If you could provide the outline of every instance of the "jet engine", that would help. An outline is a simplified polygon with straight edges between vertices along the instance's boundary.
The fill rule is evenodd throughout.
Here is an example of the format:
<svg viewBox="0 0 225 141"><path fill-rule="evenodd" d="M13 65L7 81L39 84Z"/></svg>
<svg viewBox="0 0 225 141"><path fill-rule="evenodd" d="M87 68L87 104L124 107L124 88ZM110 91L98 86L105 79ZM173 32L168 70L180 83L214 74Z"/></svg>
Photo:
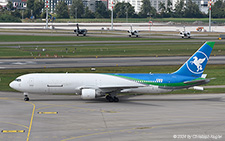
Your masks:
<svg viewBox="0 0 225 141"><path fill-rule="evenodd" d="M82 89L81 94L81 98L84 99L94 99L99 96L101 96L100 90L96 89Z"/></svg>

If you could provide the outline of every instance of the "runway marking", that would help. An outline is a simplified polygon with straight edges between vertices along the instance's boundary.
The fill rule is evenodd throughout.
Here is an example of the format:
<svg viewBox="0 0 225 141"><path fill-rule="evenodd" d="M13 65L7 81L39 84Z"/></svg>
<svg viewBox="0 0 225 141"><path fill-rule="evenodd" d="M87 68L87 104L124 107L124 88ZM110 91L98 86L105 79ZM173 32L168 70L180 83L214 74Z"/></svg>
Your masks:
<svg viewBox="0 0 225 141"><path fill-rule="evenodd" d="M34 104L30 102L25 102L33 105L33 109L30 122L29 128L27 136L27 141L29 141L29 138L30 134L33 121L34 114L35 110L35 104Z"/></svg>
<svg viewBox="0 0 225 141"><path fill-rule="evenodd" d="M3 130L0 132L5 133L19 133L17 132L22 133L26 131L24 130Z"/></svg>
<svg viewBox="0 0 225 141"><path fill-rule="evenodd" d="M58 114L58 112L36 112L39 114Z"/></svg>
<svg viewBox="0 0 225 141"><path fill-rule="evenodd" d="M4 122L0 121L2 123L10 124L18 126L24 127L28 129L28 127L24 125L15 123L8 122Z"/></svg>

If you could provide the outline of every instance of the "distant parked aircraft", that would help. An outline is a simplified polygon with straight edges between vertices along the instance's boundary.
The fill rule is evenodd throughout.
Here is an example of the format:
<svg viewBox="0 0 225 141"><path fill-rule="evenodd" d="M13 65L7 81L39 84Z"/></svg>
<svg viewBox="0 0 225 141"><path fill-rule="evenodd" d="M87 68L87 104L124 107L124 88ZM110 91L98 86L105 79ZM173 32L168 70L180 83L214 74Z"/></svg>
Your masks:
<svg viewBox="0 0 225 141"><path fill-rule="evenodd" d="M10 83L10 87L16 90L23 92L25 96L24 100L27 101L29 100L28 93L50 94L57 93L69 93L81 95L82 99L93 99L104 96L110 102L118 102L119 100L116 95L119 93L156 93L169 92L175 90L193 87L195 89L203 90L203 87L196 87L196 86L208 83L211 79L206 79L206 76L203 72L208 61L215 42L206 42L175 72L170 74L166 73L167 74L137 73L133 74L129 73L109 73L111 74L103 73L99 74L95 73L42 73L28 74L20 76Z"/></svg>
<svg viewBox="0 0 225 141"><path fill-rule="evenodd" d="M186 31L185 29L185 25L184 27L184 30L182 31L180 31L180 36L183 38L191 38L191 32L190 31Z"/></svg>
<svg viewBox="0 0 225 141"><path fill-rule="evenodd" d="M135 30L134 31L132 25L130 25L130 30L126 31L129 33L129 37L135 36L136 37L140 36L139 35L139 31Z"/></svg>
<svg viewBox="0 0 225 141"><path fill-rule="evenodd" d="M79 34L83 34L83 36L86 36L87 32L87 29L79 29L79 25L77 24L76 23L77 29L74 30L74 33L78 35L76 36L79 36Z"/></svg>

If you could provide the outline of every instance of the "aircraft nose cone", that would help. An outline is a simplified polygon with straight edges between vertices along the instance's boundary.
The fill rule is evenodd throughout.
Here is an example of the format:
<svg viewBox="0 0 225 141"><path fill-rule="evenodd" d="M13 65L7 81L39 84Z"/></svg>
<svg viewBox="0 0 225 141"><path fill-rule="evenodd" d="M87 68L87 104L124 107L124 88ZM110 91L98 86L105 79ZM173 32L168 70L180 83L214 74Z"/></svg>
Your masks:
<svg viewBox="0 0 225 141"><path fill-rule="evenodd" d="M14 89L15 87L15 83L13 82L12 81L9 85L10 87Z"/></svg>

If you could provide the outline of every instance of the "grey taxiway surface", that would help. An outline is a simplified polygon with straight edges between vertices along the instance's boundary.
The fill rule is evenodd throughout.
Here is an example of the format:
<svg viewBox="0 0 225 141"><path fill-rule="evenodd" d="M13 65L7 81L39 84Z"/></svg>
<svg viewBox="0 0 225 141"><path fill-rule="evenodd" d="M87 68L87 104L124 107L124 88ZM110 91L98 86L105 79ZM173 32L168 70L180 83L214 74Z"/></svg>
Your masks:
<svg viewBox="0 0 225 141"><path fill-rule="evenodd" d="M0 69L11 69L30 68L56 68L77 67L103 67L124 66L141 66L162 65L180 65L184 63L190 56L179 56L175 57L122 57L102 58L63 58L43 59L0 59ZM225 64L225 56L211 56L209 62L209 64Z"/></svg>
<svg viewBox="0 0 225 141"><path fill-rule="evenodd" d="M77 36L77 35L70 31L71 32L63 33L16 33L4 32L0 32L0 35L18 35L35 36ZM116 32L118 33L112 32L113 33L108 32L105 34L101 34L100 32L94 33L96 32L89 34L91 33L88 33L87 37L121 37L119 38L129 37L127 33L127 32L124 31L124 33ZM181 38L179 34L163 35L154 35L151 33L147 33L143 34L139 34L139 37L144 38L157 38L161 39L168 38L175 39L179 39ZM213 40L218 40L218 37L214 37L206 35L192 34L192 39L196 39ZM82 36L84 35L79 35Z"/></svg>
<svg viewBox="0 0 225 141"><path fill-rule="evenodd" d="M187 94L183 95L151 95L129 96L120 96L120 103L112 103L106 102L103 98L87 101L80 99L80 96L70 95L30 95L30 102L23 102L23 94L14 92L0 92L0 131L0 140L9 141L15 140L20 141L28 140L33 141L72 141L76 140L107 141L135 141L139 140L143 141L156 140L224 140L225 136L225 94L207 94L191 95Z"/></svg>

